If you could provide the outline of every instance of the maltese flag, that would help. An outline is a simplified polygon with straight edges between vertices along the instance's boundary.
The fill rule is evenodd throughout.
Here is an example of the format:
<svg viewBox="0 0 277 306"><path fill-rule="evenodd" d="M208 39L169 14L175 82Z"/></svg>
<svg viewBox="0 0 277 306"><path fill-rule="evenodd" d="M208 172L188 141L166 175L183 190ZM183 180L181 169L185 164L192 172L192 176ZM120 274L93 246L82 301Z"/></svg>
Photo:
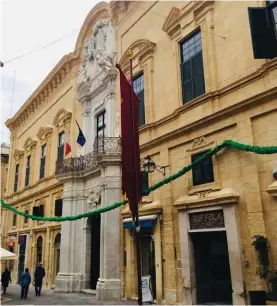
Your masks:
<svg viewBox="0 0 277 306"><path fill-rule="evenodd" d="M65 155L67 155L72 151L70 139L68 138L66 142L65 153Z"/></svg>

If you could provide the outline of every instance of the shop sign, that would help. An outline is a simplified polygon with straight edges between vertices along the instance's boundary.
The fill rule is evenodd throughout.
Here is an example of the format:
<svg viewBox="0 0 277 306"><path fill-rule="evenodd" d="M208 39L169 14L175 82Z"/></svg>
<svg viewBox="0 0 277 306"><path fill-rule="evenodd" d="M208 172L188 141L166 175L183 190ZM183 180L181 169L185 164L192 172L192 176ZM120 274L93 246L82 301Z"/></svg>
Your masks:
<svg viewBox="0 0 277 306"><path fill-rule="evenodd" d="M145 275L147 276L142 276L141 280L142 292L142 302L153 302L153 298L151 282L151 276L149 275Z"/></svg>
<svg viewBox="0 0 277 306"><path fill-rule="evenodd" d="M192 230L203 229L220 228L224 228L225 227L223 210L215 210L213 211L204 211L200 212L192 213L189 214L190 225L190 229Z"/></svg>

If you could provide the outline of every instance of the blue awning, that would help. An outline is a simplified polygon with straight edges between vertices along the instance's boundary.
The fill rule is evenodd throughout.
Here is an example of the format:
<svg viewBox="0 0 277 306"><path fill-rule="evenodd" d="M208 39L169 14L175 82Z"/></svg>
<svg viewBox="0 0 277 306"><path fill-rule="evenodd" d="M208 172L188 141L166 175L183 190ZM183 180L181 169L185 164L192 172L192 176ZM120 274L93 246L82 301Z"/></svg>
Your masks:
<svg viewBox="0 0 277 306"><path fill-rule="evenodd" d="M139 223L141 228L150 228L154 227L157 219L157 217L156 215L153 215L149 216L145 216L141 217ZM131 218L129 218L124 220L123 221L123 225L124 229L134 229L134 226Z"/></svg>

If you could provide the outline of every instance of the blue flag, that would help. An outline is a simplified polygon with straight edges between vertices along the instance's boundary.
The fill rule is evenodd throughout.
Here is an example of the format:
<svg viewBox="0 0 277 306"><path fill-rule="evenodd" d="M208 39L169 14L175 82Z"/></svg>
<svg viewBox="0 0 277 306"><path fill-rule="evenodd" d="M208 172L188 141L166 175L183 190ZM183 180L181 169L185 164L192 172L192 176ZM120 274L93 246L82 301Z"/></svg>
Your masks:
<svg viewBox="0 0 277 306"><path fill-rule="evenodd" d="M79 129L79 134L77 138L77 143L83 147L85 145L86 141L86 139L77 121L78 120L75 120Z"/></svg>

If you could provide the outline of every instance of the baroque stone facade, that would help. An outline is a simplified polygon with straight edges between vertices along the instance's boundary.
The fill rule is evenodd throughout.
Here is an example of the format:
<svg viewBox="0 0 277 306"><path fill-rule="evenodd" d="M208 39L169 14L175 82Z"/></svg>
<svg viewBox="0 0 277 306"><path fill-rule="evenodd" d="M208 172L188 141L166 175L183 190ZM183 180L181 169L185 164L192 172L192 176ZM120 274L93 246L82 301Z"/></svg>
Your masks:
<svg viewBox="0 0 277 306"><path fill-rule="evenodd" d="M254 60L249 26L248 7L256 7L258 2L182 1L160 1L156 2L124 1L124 6L115 1L111 4L117 30L118 59L125 73L129 75L127 52L131 48L133 52L133 69L135 85L139 83L139 88L135 88L143 98L145 122L140 128L141 160L149 155L157 165L169 165L165 175L173 174L192 161L193 157L212 148L227 138L253 145L276 145L277 101L277 58L270 60ZM192 171L143 198L140 210L144 241L147 246L142 251L143 275L151 275L154 299L159 303L172 304L195 304L203 302L215 302L216 293L228 291L229 303L238 304L249 303L248 291L266 288L266 284L256 275L256 254L251 242L254 235L263 235L268 238L271 246L270 254L272 269L277 269L276 210L276 183L271 175L276 166L276 155L266 156L232 150L226 150L211 159L213 175L206 183L195 183L195 175ZM128 207L122 210L121 263L122 298L133 298L137 296L135 255L135 246L131 228L128 224L130 216ZM201 246L217 237L226 239L220 248L213 243L215 252L228 259L221 267L221 272L229 265L228 290L221 290L218 283L217 290L211 289L213 277L208 277L207 289L202 288L210 262L202 262L211 256L208 246L201 250ZM224 226L214 225L210 229L203 223L199 229L192 229L191 218L200 214L204 218L213 218L218 210L224 218ZM163 178L161 173L155 171L148 175L148 184L152 185ZM204 73L200 83L188 77L194 67L198 69L195 76ZM117 110L121 109L119 92L117 98ZM189 82L197 86L197 94ZM199 249L207 256L202 259ZM203 276L199 280L199 268ZM259 6L266 5L260 1ZM218 271L214 265L213 271Z"/></svg>
<svg viewBox="0 0 277 306"><path fill-rule="evenodd" d="M120 143L116 133L115 89L117 73L115 66L116 55L114 30L111 19L99 19L90 14L91 35L85 39L82 58L78 75L76 90L78 99L82 106L83 133L86 137L86 144L78 154L77 160L88 162L82 171L76 170L59 174L58 178L64 185L64 193L63 197L64 205L63 215L72 215L79 214L105 207L120 200ZM120 299L120 214L117 210L108 212L100 216L82 219L74 222L67 222L62 224L61 261L60 271L57 278L55 292L76 292L86 289L95 289L98 300L104 301ZM87 157L96 161L92 163ZM101 13L101 7L96 14Z"/></svg>

